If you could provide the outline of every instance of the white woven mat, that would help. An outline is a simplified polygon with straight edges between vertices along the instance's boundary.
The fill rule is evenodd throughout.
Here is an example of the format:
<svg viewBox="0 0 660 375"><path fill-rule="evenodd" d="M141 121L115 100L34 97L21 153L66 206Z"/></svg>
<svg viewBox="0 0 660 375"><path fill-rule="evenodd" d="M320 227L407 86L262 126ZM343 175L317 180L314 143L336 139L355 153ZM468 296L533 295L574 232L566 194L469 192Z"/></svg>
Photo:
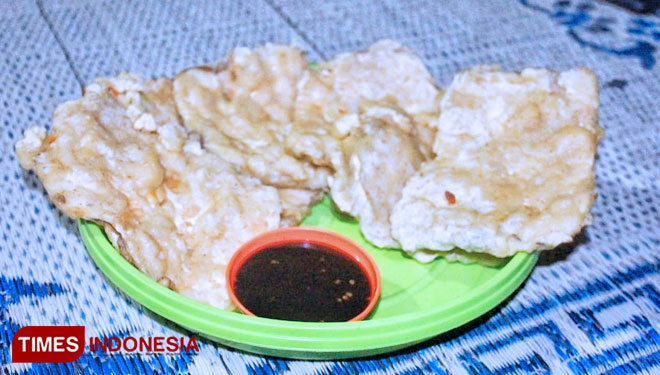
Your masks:
<svg viewBox="0 0 660 375"><path fill-rule="evenodd" d="M271 0L252 2L172 1L2 1L0 5L0 360L4 374L103 373L239 373L306 374L341 373L541 374L660 373L660 104L660 19L656 16L637 16L599 1L550 1L540 0L369 2L345 1L296 4ZM12 148L27 125L48 125L56 104L79 96L82 85L101 75L113 75L127 70L151 77L173 74L189 66L216 61L237 45L255 46L267 42L293 43L307 50L312 60L328 58L339 52L362 48L383 37L400 40L420 54L440 85L445 85L458 70L479 63L497 63L512 71L532 66L562 69L583 65L595 70L601 82L601 123L607 134L598 151L597 174L598 198L593 209L594 223L581 235L578 246L544 254L540 263L522 289L500 309L470 325L406 351L362 360L327 362L284 361L245 354L203 340L198 355L182 356L132 355L97 356L86 352L77 362L65 364L10 364L9 345L16 330L27 325L85 325L88 336L122 336L189 335L140 307L115 289L89 259L73 223L52 207L35 175L20 170Z"/></svg>

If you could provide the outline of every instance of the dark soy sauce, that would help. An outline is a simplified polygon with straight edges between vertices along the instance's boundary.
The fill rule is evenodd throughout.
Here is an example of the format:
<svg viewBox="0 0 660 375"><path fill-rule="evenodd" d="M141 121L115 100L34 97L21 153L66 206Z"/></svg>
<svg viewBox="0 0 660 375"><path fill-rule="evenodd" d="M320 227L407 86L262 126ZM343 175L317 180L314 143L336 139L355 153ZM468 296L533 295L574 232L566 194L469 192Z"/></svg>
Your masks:
<svg viewBox="0 0 660 375"><path fill-rule="evenodd" d="M361 313L368 305L371 292L367 277L358 264L346 256L326 248L307 243L283 245L262 250L251 257L243 264L237 273L235 284L235 294L244 306L257 316L285 320L320 322L347 321Z"/></svg>

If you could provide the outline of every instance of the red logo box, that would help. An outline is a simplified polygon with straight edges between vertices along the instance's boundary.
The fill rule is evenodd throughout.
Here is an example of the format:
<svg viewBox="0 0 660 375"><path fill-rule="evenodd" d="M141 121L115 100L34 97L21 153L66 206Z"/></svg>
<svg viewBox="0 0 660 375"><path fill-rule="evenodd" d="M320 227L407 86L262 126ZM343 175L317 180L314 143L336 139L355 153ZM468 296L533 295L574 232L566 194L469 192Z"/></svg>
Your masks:
<svg viewBox="0 0 660 375"><path fill-rule="evenodd" d="M72 362L79 358L83 353L85 346L84 340L85 336L85 326L27 326L18 330L12 340L12 362L16 363L21 362L29 362L33 363L42 362Z"/></svg>

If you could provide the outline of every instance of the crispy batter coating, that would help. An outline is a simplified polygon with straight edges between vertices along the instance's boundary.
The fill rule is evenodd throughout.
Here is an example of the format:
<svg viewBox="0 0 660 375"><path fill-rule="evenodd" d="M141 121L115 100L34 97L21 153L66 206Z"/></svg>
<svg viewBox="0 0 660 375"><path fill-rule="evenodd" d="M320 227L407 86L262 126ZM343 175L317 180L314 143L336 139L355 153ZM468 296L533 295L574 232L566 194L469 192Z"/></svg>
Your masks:
<svg viewBox="0 0 660 375"><path fill-rule="evenodd" d="M408 181L391 217L393 234L405 250L450 250L456 247L472 252L483 252L500 257L513 255L517 251L534 251L553 248L561 243L568 242L590 221L589 211L594 199L594 160L597 143L603 131L597 125L598 94L596 76L586 69L576 69L561 73L540 69L526 69L519 74L502 72L493 67L479 67L456 75L443 98L434 147L436 158L423 164L419 172Z"/></svg>
<svg viewBox="0 0 660 375"><path fill-rule="evenodd" d="M234 251L242 244L259 233L279 226L281 208L277 190L264 186L255 178L236 172L230 163L202 149L199 137L188 137L180 123L173 103L171 81L164 79L144 81L130 75L121 75L112 79L101 79L90 85L81 99L62 104L56 110L50 135L42 128L29 128L15 149L24 168L34 170L57 207L70 217L96 221L103 225L109 238L125 257L151 278L185 295L221 308L231 307L225 286L224 269Z"/></svg>
<svg viewBox="0 0 660 375"><path fill-rule="evenodd" d="M204 147L246 172L257 177L264 183L278 188L285 207L282 219L289 224L297 224L308 212L311 205L317 201L327 187L329 172L327 165L314 164L309 158L292 151L290 145L297 147L308 142L292 123L293 106L297 92L296 85L308 65L303 52L292 47L269 44L254 50L239 48L232 51L227 62L213 68L203 67L190 69L178 74L174 81L174 97L185 127L202 135Z"/></svg>
<svg viewBox="0 0 660 375"><path fill-rule="evenodd" d="M330 166L336 173L330 178L330 193L338 208L358 218L362 232L369 241L380 247L399 247L390 234L389 216L407 179L415 172L422 160L430 156L440 93L420 59L408 49L393 41L384 40L361 52L343 54L304 73L298 84L298 94L294 110L294 124L310 141L296 143L296 154L308 156L318 164ZM319 155L313 155L314 150L323 150Z"/></svg>
<svg viewBox="0 0 660 375"><path fill-rule="evenodd" d="M363 117L360 122L365 125L352 131L342 142L342 162L336 163L337 171L330 181L331 196L339 209L358 218L362 232L367 240L379 247L398 247L398 243L391 236L389 218L394 205L399 201L404 184L416 171L423 160L418 144L413 137L385 119Z"/></svg>
<svg viewBox="0 0 660 375"><path fill-rule="evenodd" d="M359 115L367 107L371 107L373 111L386 112L393 116L410 117L412 134L421 142L422 151L426 154L430 154L434 132L438 104L441 94L423 63L412 51L396 42L389 40L381 40L365 51L341 54L334 59L323 63L305 73L298 84L299 90L294 112L295 122L313 129L321 129L337 138L346 137L352 129L360 127Z"/></svg>
<svg viewBox="0 0 660 375"><path fill-rule="evenodd" d="M322 199L324 192L320 190L296 189L291 189L279 188L278 193L282 207L281 218L281 226L296 226L305 218L314 204Z"/></svg>

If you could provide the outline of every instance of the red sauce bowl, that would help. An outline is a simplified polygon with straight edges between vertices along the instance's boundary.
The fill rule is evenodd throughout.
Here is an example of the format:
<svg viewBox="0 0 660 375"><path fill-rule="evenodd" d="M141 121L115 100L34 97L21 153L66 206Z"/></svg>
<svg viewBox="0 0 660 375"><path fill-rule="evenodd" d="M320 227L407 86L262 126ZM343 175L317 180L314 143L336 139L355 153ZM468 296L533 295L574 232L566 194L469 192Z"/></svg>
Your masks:
<svg viewBox="0 0 660 375"><path fill-rule="evenodd" d="M347 321L359 321L365 319L372 311L378 302L381 290L381 277L375 261L361 246L348 238L333 232L321 229L309 227L284 227L261 234L246 243L234 254L229 263L226 272L227 287L230 298L237 308L246 315L257 316L246 308L237 297L235 291L235 285L238 272L248 259L263 250L286 245L306 243L322 247L334 251L347 257L360 267L367 279L370 289L370 299L364 310Z"/></svg>

